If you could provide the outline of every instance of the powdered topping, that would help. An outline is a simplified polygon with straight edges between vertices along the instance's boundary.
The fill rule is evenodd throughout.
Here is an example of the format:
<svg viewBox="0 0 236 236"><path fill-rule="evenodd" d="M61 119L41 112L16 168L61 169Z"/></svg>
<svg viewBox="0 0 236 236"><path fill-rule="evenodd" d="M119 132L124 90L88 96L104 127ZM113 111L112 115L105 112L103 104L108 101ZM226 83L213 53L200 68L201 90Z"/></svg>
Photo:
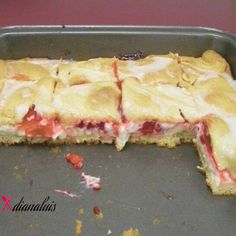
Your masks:
<svg viewBox="0 0 236 236"><path fill-rule="evenodd" d="M70 197L73 198L79 198L79 196L77 194L70 192L66 190L55 189L54 192L56 192L62 194L64 196Z"/></svg>
<svg viewBox="0 0 236 236"><path fill-rule="evenodd" d="M86 188L96 190L100 190L101 188L101 187L100 183L101 179L100 177L96 177L89 175L87 175L83 172L81 175L82 182L85 183Z"/></svg>
<svg viewBox="0 0 236 236"><path fill-rule="evenodd" d="M154 56L152 57L152 61L151 63L139 64L135 61L128 60L126 65L121 68L120 67L121 71L119 71L120 80L131 76L139 79L142 80L144 76L148 73L156 72L166 68L169 64L170 65L172 61L173 63L173 59L169 58L162 57L158 56Z"/></svg>

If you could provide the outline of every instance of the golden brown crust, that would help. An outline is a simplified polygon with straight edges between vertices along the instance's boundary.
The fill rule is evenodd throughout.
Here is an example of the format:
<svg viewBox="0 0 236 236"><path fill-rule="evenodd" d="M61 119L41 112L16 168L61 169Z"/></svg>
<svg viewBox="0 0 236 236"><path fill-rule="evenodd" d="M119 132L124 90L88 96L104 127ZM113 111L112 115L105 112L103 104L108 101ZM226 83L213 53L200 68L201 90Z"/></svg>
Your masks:
<svg viewBox="0 0 236 236"><path fill-rule="evenodd" d="M137 80L133 78L129 78L124 81L122 85L122 105L125 117L129 120L135 121L146 120L158 120L161 122L171 122L176 123L184 121L183 117L181 111L189 121L199 119L201 116L196 112L195 103L190 93L186 89L168 85L161 85L155 86L148 84L144 84Z"/></svg>
<svg viewBox="0 0 236 236"><path fill-rule="evenodd" d="M24 81L6 80L0 94L0 125L13 125L21 121L24 116L28 111L32 104L34 104L36 109L39 114L49 116L47 117L54 116L55 112L54 108L52 104L54 85L55 82L49 77L44 77L46 78L39 79L35 81Z"/></svg>
<svg viewBox="0 0 236 236"><path fill-rule="evenodd" d="M182 143L191 143L193 138L191 135L184 133L180 133L173 135L169 136L165 136L161 135L159 137L157 136L146 136L136 137L134 136L129 138L129 142L131 143L140 144L155 144L160 147L162 147L173 148Z"/></svg>
<svg viewBox="0 0 236 236"><path fill-rule="evenodd" d="M117 59L113 58L95 58L97 59L92 59L85 61L75 62L67 63L69 62L61 63L58 67L58 79L63 83L70 86L93 82L106 81L116 81L114 70L113 66Z"/></svg>
<svg viewBox="0 0 236 236"><path fill-rule="evenodd" d="M152 55L148 56L143 59L140 59L136 61L117 61L119 79L124 80L133 77L139 80L140 82L154 85L163 84L169 84L175 86L177 85L179 81L182 77L182 70L178 62L178 56L174 54L170 54L166 55L158 55L160 56Z"/></svg>
<svg viewBox="0 0 236 236"><path fill-rule="evenodd" d="M192 83L193 83L202 75L207 72L224 73L231 74L229 65L226 61L221 55L216 52L212 50L208 50L203 53L201 57L196 58L194 57L190 57L180 56L181 64L182 69L186 79Z"/></svg>
<svg viewBox="0 0 236 236"><path fill-rule="evenodd" d="M59 119L64 121L67 124L75 122L80 120L109 121L119 122L120 118L118 110L120 94L120 91L115 83L107 81L108 82L100 82L84 84L80 85L68 86L58 83L55 92L54 101L54 105L56 109Z"/></svg>
<svg viewBox="0 0 236 236"><path fill-rule="evenodd" d="M96 136L92 135L88 136L82 136L74 138L69 137L64 139L54 139L56 140L51 139L37 138L13 135L0 135L0 143L3 144L10 145L23 143L30 144L43 144L41 143L47 144L51 144L55 145L64 144L96 144L100 143L105 144L112 144L113 142L113 140L101 140L100 136Z"/></svg>

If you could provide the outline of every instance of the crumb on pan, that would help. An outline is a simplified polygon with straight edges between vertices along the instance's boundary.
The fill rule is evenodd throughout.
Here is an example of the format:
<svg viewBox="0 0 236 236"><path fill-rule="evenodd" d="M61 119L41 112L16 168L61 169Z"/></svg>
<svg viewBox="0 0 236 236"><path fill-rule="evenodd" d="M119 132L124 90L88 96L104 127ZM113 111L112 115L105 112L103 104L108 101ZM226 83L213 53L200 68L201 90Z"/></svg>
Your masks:
<svg viewBox="0 0 236 236"><path fill-rule="evenodd" d="M52 147L51 150L52 153L56 155L57 154L61 153L61 148L57 146L56 147Z"/></svg>
<svg viewBox="0 0 236 236"><path fill-rule="evenodd" d="M75 234L76 236L80 236L82 231L82 226L83 228L82 222L80 220L76 220L75 223Z"/></svg>
<svg viewBox="0 0 236 236"><path fill-rule="evenodd" d="M130 228L130 229L123 231L122 236L141 236L141 234L140 234L138 229L136 229Z"/></svg>
<svg viewBox="0 0 236 236"><path fill-rule="evenodd" d="M152 222L153 225L158 225L162 222L157 218L155 218Z"/></svg>
<svg viewBox="0 0 236 236"><path fill-rule="evenodd" d="M98 206L94 206L93 209L93 210L94 215L95 213L96 219L101 220L103 219L103 214Z"/></svg>

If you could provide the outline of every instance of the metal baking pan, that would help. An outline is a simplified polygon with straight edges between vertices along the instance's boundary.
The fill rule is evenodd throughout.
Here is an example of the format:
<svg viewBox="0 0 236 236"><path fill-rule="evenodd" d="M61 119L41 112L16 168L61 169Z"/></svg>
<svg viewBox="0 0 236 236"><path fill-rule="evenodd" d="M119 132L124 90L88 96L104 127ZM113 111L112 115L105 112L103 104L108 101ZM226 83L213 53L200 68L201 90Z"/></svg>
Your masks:
<svg viewBox="0 0 236 236"><path fill-rule="evenodd" d="M88 236L121 235L124 229L137 228L142 236L201 235L235 235L236 203L236 197L219 197L213 196L205 183L205 177L195 168L201 163L193 145L180 145L174 149L158 148L154 145L134 145L128 144L122 152L117 152L113 145L63 145L58 148L53 146L41 145L31 145L0 146L0 189L4 199L0 199L0 210L5 207L4 212L0 211L0 236L57 235L75 235L75 219L81 220L83 226L81 235ZM72 26L24 27L20 26L0 29L0 57L4 59L15 59L25 57L67 58L81 60L101 56L112 56L141 50L148 54L159 54L171 52L187 55L198 56L206 49L213 49L222 54L230 64L234 75L236 75L236 36L212 29L184 27L116 27ZM80 153L85 159L84 172L88 174L101 177L102 187L101 191L86 190L80 182L81 171L76 170L66 163L64 155L69 152ZM50 198L47 203L57 204L55 211L25 211L11 212L5 202L9 202L11 207L19 202L23 196L25 203L41 203L48 195ZM64 189L80 195L79 198L70 198L54 192L54 189ZM97 219L93 212L93 206L98 206L103 214L103 219Z"/></svg>

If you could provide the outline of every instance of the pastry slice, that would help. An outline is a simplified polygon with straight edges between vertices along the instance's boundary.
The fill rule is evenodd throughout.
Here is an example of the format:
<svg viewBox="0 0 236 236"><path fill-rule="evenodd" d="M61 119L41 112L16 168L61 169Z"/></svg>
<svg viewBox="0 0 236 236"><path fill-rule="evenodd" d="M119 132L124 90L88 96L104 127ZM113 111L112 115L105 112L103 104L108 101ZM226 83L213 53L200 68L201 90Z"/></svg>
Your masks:
<svg viewBox="0 0 236 236"><path fill-rule="evenodd" d="M117 71L116 64L117 59L113 58L94 58L96 59L92 59L85 61L81 61L77 62L73 61L69 62L69 61L61 63L58 68L58 79L63 83L69 86L76 85L78 85L91 82L106 81L112 81L110 82L116 81L116 75Z"/></svg>
<svg viewBox="0 0 236 236"><path fill-rule="evenodd" d="M95 142L112 143L117 134L118 124L120 120L119 106L120 102L120 91L115 82L108 81L106 82L96 82L69 86L59 82L56 87L54 99L53 103L64 130L63 134L57 138L63 142L72 142L76 143L91 142Z"/></svg>
<svg viewBox="0 0 236 236"><path fill-rule="evenodd" d="M210 76L206 79L202 79L198 78L195 84L188 89L194 99L199 114L203 117L209 114L213 114L222 117L232 115L236 115L236 85L234 81L229 77L224 77L214 74Z"/></svg>
<svg viewBox="0 0 236 236"><path fill-rule="evenodd" d="M194 86L189 89L194 99L198 111L202 118L196 125L195 132L196 130L196 137L195 141L207 179L206 181L211 188L214 194L236 194L236 146L235 148L236 132L235 126L236 124L236 91L234 83L228 78L215 75L202 80L198 79Z"/></svg>
<svg viewBox="0 0 236 236"><path fill-rule="evenodd" d="M0 93L0 142L9 143L15 143L27 140L31 142L42 142L52 137L57 131L57 123L55 119L55 112L52 104L53 92L55 83L53 79L45 77L41 79L31 81L27 80L9 79L5 80L4 84Z"/></svg>
<svg viewBox="0 0 236 236"><path fill-rule="evenodd" d="M116 141L119 150L121 149L127 141L138 143L155 143L162 146L172 147L181 142L181 140L186 141L191 141L192 137L191 124L200 118L197 111L194 101L187 89L169 85L153 85L142 83L138 80L133 78L126 78L122 84L122 106L123 124L120 125L119 132L119 136Z"/></svg>
<svg viewBox="0 0 236 236"><path fill-rule="evenodd" d="M182 82L181 82L183 86L186 86L194 84L199 78L202 79L207 79L210 75L210 77L215 74L229 76L231 75L230 66L222 56L216 52L212 50L208 50L203 53L201 57L194 57L180 56L180 63L182 70L183 73Z"/></svg>
<svg viewBox="0 0 236 236"><path fill-rule="evenodd" d="M182 70L179 63L179 56L176 54L169 53L171 54L159 56L155 55L151 55L139 60L134 61L130 60L124 61L120 60L117 62L118 72L118 76L119 80L127 79L133 77L137 79L141 82L155 85L156 84L170 84L176 86L182 77Z"/></svg>
<svg viewBox="0 0 236 236"><path fill-rule="evenodd" d="M198 125L198 130L197 135L195 141L200 157L203 167L203 169L206 174L206 181L212 190L213 194L219 195L224 194L222 195L236 194L236 147L235 143L236 137L236 131L235 127L236 121L236 116L225 116L222 118L218 116L212 115L207 115Z"/></svg>
<svg viewBox="0 0 236 236"><path fill-rule="evenodd" d="M43 59L37 58L39 59L35 59L23 58L25 59L15 60L6 60L5 63L6 72L5 74L5 78L10 79L26 81L27 80L36 80L47 77L48 79L50 76L51 80L57 76L57 68L59 63L60 65L60 60L53 60Z"/></svg>

